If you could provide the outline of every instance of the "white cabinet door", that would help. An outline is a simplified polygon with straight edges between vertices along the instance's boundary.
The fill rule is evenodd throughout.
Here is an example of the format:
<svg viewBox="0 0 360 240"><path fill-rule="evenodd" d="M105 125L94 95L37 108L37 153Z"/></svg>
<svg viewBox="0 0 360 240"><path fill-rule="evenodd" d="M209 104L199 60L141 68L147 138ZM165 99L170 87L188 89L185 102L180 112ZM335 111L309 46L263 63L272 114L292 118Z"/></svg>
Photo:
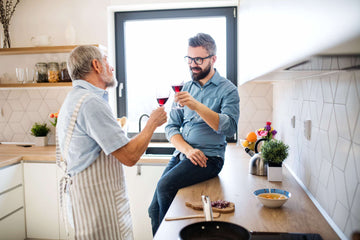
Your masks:
<svg viewBox="0 0 360 240"><path fill-rule="evenodd" d="M0 193L1 193L14 187L18 185L22 184L22 173L21 164L14 164L16 165L7 166L0 169L0 180L1 178L0 185Z"/></svg>
<svg viewBox="0 0 360 240"><path fill-rule="evenodd" d="M25 233L24 211L24 209L23 208L0 221L0 240L23 240L26 238Z"/></svg>
<svg viewBox="0 0 360 240"><path fill-rule="evenodd" d="M24 187L20 186L12 190L4 193L0 194L0 219L4 218L20 208L24 207L23 194L23 188Z"/></svg>
<svg viewBox="0 0 360 240"><path fill-rule="evenodd" d="M26 220L27 238L59 239L59 213L57 191L58 191L57 178L57 168L56 164L50 163L24 163L24 177L26 216Z"/></svg>

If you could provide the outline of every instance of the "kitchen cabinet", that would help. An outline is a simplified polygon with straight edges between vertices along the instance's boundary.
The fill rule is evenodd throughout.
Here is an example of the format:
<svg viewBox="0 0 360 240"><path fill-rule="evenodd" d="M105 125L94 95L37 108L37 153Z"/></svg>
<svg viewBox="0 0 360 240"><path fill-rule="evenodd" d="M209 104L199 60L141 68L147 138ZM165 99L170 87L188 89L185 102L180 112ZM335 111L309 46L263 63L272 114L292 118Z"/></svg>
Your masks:
<svg viewBox="0 0 360 240"><path fill-rule="evenodd" d="M24 163L25 202L26 210L26 220L27 238L54 239L64 239L65 235L63 225L61 224L60 211L58 199L58 170L55 163Z"/></svg>
<svg viewBox="0 0 360 240"><path fill-rule="evenodd" d="M18 164L7 166L0 169L0 233L0 240L21 240L25 239L25 223L24 210L23 189L22 166L20 162Z"/></svg>
<svg viewBox="0 0 360 240"><path fill-rule="evenodd" d="M67 53L71 52L74 48L78 46L79 45L69 45L67 46L55 46L37 47L33 47L11 48L6 48L0 49L0 56L13 55L23 55L34 54L63 53ZM60 87L72 86L72 82L61 82L57 83L37 83L15 84L17 83L11 84L0 84L0 88L15 88L48 87L57 87L62 86ZM104 47L97 45L99 44L92 44L90 45L95 46L103 48Z"/></svg>

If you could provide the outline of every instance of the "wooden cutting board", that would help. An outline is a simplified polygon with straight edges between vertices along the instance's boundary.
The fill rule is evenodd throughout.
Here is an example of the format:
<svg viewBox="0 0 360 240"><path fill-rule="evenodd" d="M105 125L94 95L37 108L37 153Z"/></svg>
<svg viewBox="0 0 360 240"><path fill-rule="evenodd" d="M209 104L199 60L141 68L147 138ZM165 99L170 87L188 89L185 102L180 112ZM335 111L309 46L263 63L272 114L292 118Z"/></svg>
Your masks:
<svg viewBox="0 0 360 240"><path fill-rule="evenodd" d="M228 213L234 212L235 208L235 204L231 202L230 201L230 206L226 208L221 208L223 209L212 207L212 210L213 212ZM203 210L203 206L202 202L185 202L185 205L192 208L196 210Z"/></svg>

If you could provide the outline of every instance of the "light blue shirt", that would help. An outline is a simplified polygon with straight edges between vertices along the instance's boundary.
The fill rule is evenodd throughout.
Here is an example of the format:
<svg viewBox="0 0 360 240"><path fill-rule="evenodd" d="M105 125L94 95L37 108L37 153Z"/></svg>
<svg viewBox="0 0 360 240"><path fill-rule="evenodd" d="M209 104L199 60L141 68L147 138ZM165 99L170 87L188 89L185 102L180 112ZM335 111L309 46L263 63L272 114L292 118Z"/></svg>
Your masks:
<svg viewBox="0 0 360 240"><path fill-rule="evenodd" d="M218 131L213 130L196 112L191 110L186 106L182 109L172 109L170 113L168 124L165 128L167 139L169 140L176 134L181 134L185 141L193 147L200 150L207 156L216 156L224 159L224 154L226 146L226 136L232 136L236 133L239 116L239 104L240 100L237 88L235 86L232 82L220 76L218 72L216 71L213 77L202 87L197 81L190 81L185 83L182 91L187 91L197 100L219 114L219 122ZM180 152L176 150L174 156Z"/></svg>
<svg viewBox="0 0 360 240"><path fill-rule="evenodd" d="M82 171L92 164L97 158L102 150L107 155L127 144L129 140L117 121L108 103L108 92L102 89L98 88L84 80L75 80L73 83L73 88L67 96L60 110L56 129L63 158L64 156L64 145L66 134L72 114L79 99L86 93L91 93L85 99L80 108L75 125L69 147L69 152L67 162L68 173L73 176Z"/></svg>

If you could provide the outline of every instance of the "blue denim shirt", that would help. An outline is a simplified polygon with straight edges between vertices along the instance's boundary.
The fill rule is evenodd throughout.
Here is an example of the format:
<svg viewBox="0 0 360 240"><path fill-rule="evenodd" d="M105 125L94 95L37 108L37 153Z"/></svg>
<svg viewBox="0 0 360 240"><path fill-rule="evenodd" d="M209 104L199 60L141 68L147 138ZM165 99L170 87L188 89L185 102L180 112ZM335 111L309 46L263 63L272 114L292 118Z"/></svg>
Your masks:
<svg viewBox="0 0 360 240"><path fill-rule="evenodd" d="M75 80L73 83L73 88L67 96L60 110L56 129L59 141L60 148L63 156L64 144L69 123L76 104L85 93L91 93L85 99L80 108L69 146L69 159L67 159L67 168L70 175L72 176L82 171L92 164L97 159L102 149L107 156L119 148L127 144L129 140L117 121L108 103L108 92L102 89L98 88L84 80Z"/></svg>
<svg viewBox="0 0 360 240"><path fill-rule="evenodd" d="M182 109L172 109L170 113L168 124L165 128L166 135L168 140L176 134L181 134L185 141L193 147L202 151L206 156L216 156L224 159L224 155L226 144L226 136L232 136L236 133L239 116L239 104L240 100L238 90L232 82L220 76L218 72L216 71L213 77L202 87L197 81L190 81L185 83L182 91L187 91L197 100L219 114L219 124L218 131L213 130L196 112L191 110L186 106ZM175 156L180 152L176 150L173 155Z"/></svg>

